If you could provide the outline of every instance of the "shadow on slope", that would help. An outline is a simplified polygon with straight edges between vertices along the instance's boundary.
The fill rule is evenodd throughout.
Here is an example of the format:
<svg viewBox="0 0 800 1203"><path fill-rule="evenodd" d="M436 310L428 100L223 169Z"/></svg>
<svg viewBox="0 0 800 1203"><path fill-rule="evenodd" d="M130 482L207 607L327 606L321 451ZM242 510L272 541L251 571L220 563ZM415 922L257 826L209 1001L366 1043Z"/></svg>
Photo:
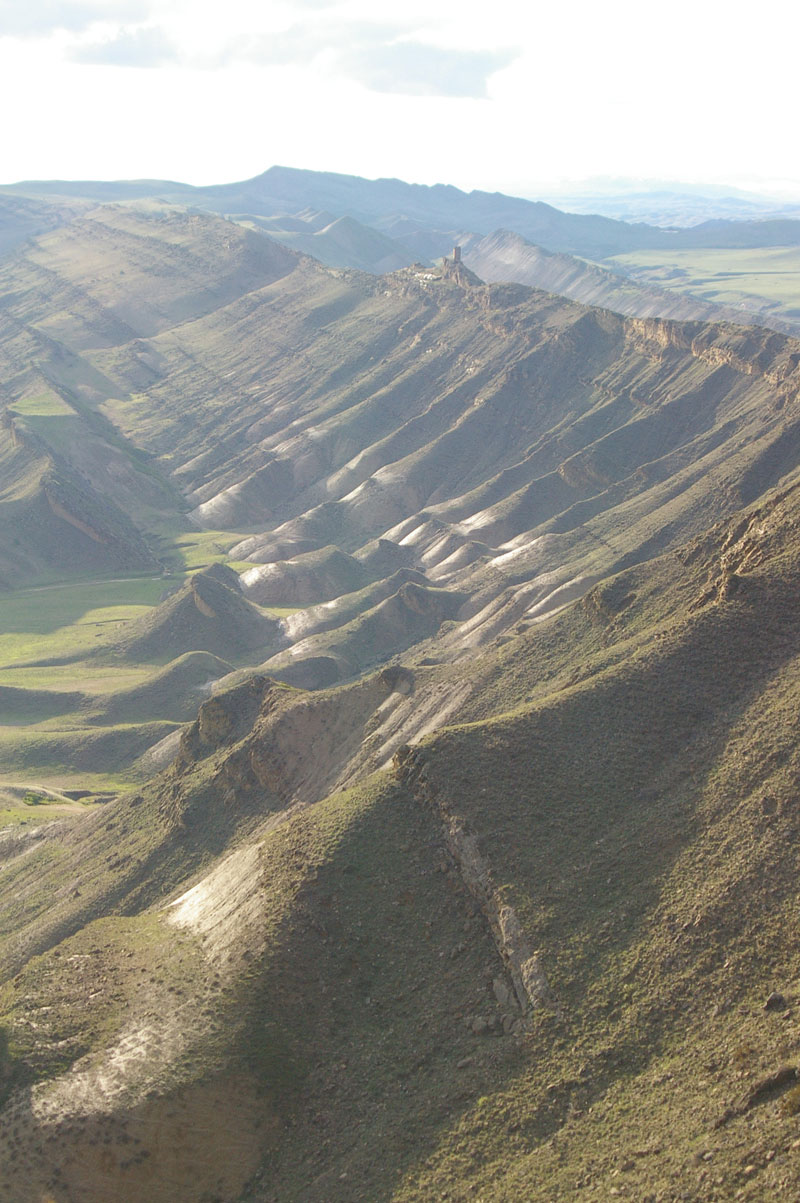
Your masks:
<svg viewBox="0 0 800 1203"><path fill-rule="evenodd" d="M178 657L140 685L114 693L98 700L99 706L93 705L92 722L100 724L144 721L154 719L186 720L195 717L200 701L209 693L215 681L233 670L231 664L208 652L192 651Z"/></svg>
<svg viewBox="0 0 800 1203"><path fill-rule="evenodd" d="M234 658L281 642L279 623L261 613L258 608L243 598L238 588L230 587L225 580L236 575L217 565L194 574L175 592L145 617L131 623L118 645L126 659L152 660L196 650L201 650L226 659Z"/></svg>
<svg viewBox="0 0 800 1203"><path fill-rule="evenodd" d="M371 587L351 598L345 597L340 610L337 602L331 604L331 616L338 625L326 632L322 623L314 628L319 632L303 636L288 652L281 653L264 663L263 669L280 679L306 688L320 688L357 675L386 661L438 632L444 622L455 619L467 595L406 580L389 596L370 605L405 574L399 572L387 582ZM348 621L348 609L360 610L364 605L368 606ZM301 619L295 619L298 627Z"/></svg>
<svg viewBox="0 0 800 1203"><path fill-rule="evenodd" d="M790 921L795 909L800 650L795 488L670 557L603 584L554 622L555 643L531 631L477 667L502 703L503 678L529 701L518 709L446 729L397 755L399 781L379 775L346 794L320 800L356 755L371 721L398 684L376 678L310 698L257 678L206 702L174 768L149 789L6 865L2 873L4 965L23 977L2 994L4 1025L14 1033L4 1062L12 1083L20 1200L28 1203L26 1171L55 1175L83 1146L87 1108L74 1083L94 1083L93 1112L103 1123L107 1192L144 1180L123 1150L126 1116L152 1153L127 1096L101 1085L127 1037L142 1053L120 1080L152 1100L199 1087L210 1093L242 1072L266 1093L267 1117L256 1142L262 1163L243 1196L260 1203L348 1203L355 1198L411 1203L470 1192L489 1198L555 1198L580 1179L589 1199L605 1199L622 1172L633 1195L687 1191L698 1175L693 1152L711 1142L722 1198L740 1189L744 1138L757 1193L797 1187L793 1165L767 1155L792 1137L778 1105L759 1106L759 1080L785 1056L786 1030L761 1007L768 991L800 974ZM74 1026L78 964L97 948L103 1024ZM239 1151L225 1163L238 1179L218 1193L232 1202L253 1170L250 1153ZM114 1000L128 998L143 969L149 986L126 1028ZM519 968L541 989L523 1009L513 1000ZM72 932L87 943L52 947ZM79 928L100 912L107 927ZM37 1014L46 1031L18 1022Z"/></svg>

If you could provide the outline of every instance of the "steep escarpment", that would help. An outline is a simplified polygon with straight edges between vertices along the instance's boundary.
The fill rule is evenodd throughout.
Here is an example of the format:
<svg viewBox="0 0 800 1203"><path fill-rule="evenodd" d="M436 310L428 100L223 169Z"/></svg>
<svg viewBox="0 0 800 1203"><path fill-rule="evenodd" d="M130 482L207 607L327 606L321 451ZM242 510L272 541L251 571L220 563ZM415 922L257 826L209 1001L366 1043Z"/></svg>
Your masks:
<svg viewBox="0 0 800 1203"><path fill-rule="evenodd" d="M550 610L607 573L676 545L790 475L798 354L790 338L739 327L623 318L517 285L483 285L465 273L407 268L380 278L324 268L214 217L156 216L111 208L55 233L7 266L8 387L23 409L11 425L50 446L67 438L67 461L105 495L119 493L149 548L186 503L199 527L237 532L230 557L253 565L242 578L250 600L293 609L332 603L325 636L340 627L342 652L313 647L295 656L337 663L319 679L334 680L375 661L347 653L355 596L404 569L420 574L415 583L450 590L470 602L441 621L460 621L468 647L505 636L514 623ZM54 399L29 416L33 348L46 369ZM70 304L50 313L43 299L41 273L44 260ZM169 284L145 297L143 281L159 254L170 264ZM86 434L116 440L113 474ZM137 305L138 327L127 321L114 294L124 270L125 304ZM97 528L76 511L72 530L89 542ZM223 282L202 297L196 290L203 270ZM319 621L291 618L295 641ZM411 642L437 635L421 627ZM386 656L410 646L395 639ZM364 592L360 614L375 604ZM444 640L445 654L457 649L457 640ZM232 648L207 646L227 659ZM199 650L191 640L175 650Z"/></svg>
<svg viewBox="0 0 800 1203"><path fill-rule="evenodd" d="M264 793L280 798L285 806L309 804L390 764L397 748L405 741L416 739L458 713L472 689L468 681L449 682L430 670L415 673L395 665L345 687L310 693L258 673L216 694L201 706L196 721L184 731L177 756L166 777L184 790L185 781L211 777L211 784L230 801Z"/></svg>
<svg viewBox="0 0 800 1203"><path fill-rule="evenodd" d="M269 524L233 547L231 555L264 566L248 571L244 584L262 597L303 605L301 585L278 584L306 573L332 601L354 587L340 560L333 576L308 575L315 566L334 565L332 547L364 563L378 542L433 583L469 592L492 610L485 636L493 637L543 599L543 585L549 594L671 545L728 513L747 464L762 459L789 419L797 380L792 341L725 327L630 321L582 310L521 289L455 285L400 273L377 296L357 277L326 278L319 301L333 319L324 326L280 328L280 340L307 349L289 362L278 356L259 378L258 389L269 398L269 418L255 418L255 401L239 397L226 445L175 468L176 478L194 486L195 517L206 524ZM308 281L296 275L278 283L279 296L240 316L252 338L267 322L274 338ZM398 322L404 334L386 355L374 338L383 321ZM328 347L347 330L349 360L328 360ZM305 401L309 371L318 383L313 407ZM255 361L237 365L246 379L257 370ZM197 376L186 391L199 396L205 388ZM153 387L153 402L172 387L166 383ZM193 413L202 430L213 414ZM510 598L524 580L527 597ZM244 414L251 405L255 421L246 427ZM158 439L172 438L169 426L163 426ZM247 448L236 449L247 428Z"/></svg>
<svg viewBox="0 0 800 1203"><path fill-rule="evenodd" d="M330 270L216 218L101 209L3 265L2 384L9 403L0 445L7 485L0 502L9 521L0 525L0 577L9 587L69 575L177 571L179 589L148 614L96 615L90 660L109 674L146 661L148 672L118 685L125 695L178 656L207 652L240 669L256 666L297 687L319 689L354 679L397 657L416 669L496 648L594 588L610 574L657 557L794 477L799 348L783 335L719 324L623 318L516 284L483 285L464 270L406 268L376 279L351 270ZM81 774L102 740L102 765L130 772L133 759L152 750L151 764L167 764L188 707L162 701L150 727L138 702L114 706L100 685L74 724L8 734L2 762L15 776L38 765ZM171 269L164 287L145 287L160 254ZM210 561L229 557L228 579L205 579ZM53 646L23 662L53 663ZM88 618L77 641L86 649ZM201 279L222 282L198 292Z"/></svg>
<svg viewBox="0 0 800 1203"><path fill-rule="evenodd" d="M557 293L581 303L605 307L625 315L643 318L657 317L681 320L730 321L741 323L745 316L741 310L704 301L697 297L642 282L598 264L536 245L510 230L497 230L485 236L473 235L462 239L462 253L466 264L486 282L515 282ZM760 314L754 309L745 315L748 322L797 335L796 324L778 314Z"/></svg>

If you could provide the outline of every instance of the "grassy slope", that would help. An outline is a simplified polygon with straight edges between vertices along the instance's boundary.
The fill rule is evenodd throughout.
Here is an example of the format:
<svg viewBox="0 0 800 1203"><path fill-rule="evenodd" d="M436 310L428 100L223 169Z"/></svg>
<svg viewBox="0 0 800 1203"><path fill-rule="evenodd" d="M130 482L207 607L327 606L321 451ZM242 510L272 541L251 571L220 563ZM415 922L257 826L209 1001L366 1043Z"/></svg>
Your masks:
<svg viewBox="0 0 800 1203"><path fill-rule="evenodd" d="M162 576L60 583L11 592L0 597L0 779L13 783L21 781L105 792L127 786L139 775L133 763L147 748L193 716L211 681L232 670L233 665L210 654L218 644L236 652L236 663L244 662L233 630L220 634L217 621L192 610L185 623L172 626L172 643L157 640L180 592L181 578L169 580ZM275 622L236 594L229 599L242 621L241 630L260 640L261 623L270 639ZM132 640L148 638L152 646L133 662L125 652ZM225 602L230 591L218 585L216 594ZM181 641L188 642L191 651L178 655ZM158 602L174 589L173 600Z"/></svg>
<svg viewBox="0 0 800 1203"><path fill-rule="evenodd" d="M165 998L178 983L205 1007L206 1021L190 1053L179 1041L145 1064L150 1093L209 1087L246 1067L267 1092L281 1135L264 1138L260 1173L242 1156L240 1182L223 1197L273 1201L486 1199L639 1198L758 1199L799 1187L791 1151L797 1121L784 1112L787 1085L758 1089L759 1082L798 1057L792 1022L762 1007L774 988L796 1003L800 968L793 936L798 815L795 803L798 636L795 489L735 528L722 528L675 556L633 569L477 664L472 720L424 739L413 764L280 820L287 796L276 778L246 778L268 759L269 726L250 731L260 696L245 685L226 702L233 727L208 710L205 743L143 797L96 815L68 836L69 851L52 842L7 867L4 886L26 919L8 907L4 957L11 973L98 914L123 913L92 946L110 949L109 977L126 997L144 929L154 931L147 967ZM475 1016L502 1029L496 986L505 973L486 923L443 839L442 820L471 830L490 868L495 896L514 908L549 980L556 1003L532 1011L524 1033L475 1035ZM109 1011L106 1025L74 1032L74 1001L54 1002L48 959L32 963L5 1001L13 1073L52 1075L64 1064L47 1053L47 1040L15 1022L37 1005L55 1006L48 1022L84 1067L113 1047L121 1016ZM163 945L157 907L195 881L203 881L182 944ZM107 1193L126 1182L117 1102L108 1099ZM38 1139L49 1152L42 1165L66 1165L50 1122L42 1115L19 1147L24 1168ZM258 846L259 877L223 882L215 858L237 847L243 863ZM59 860L81 884L74 897ZM348 690L329 713L347 714ZM69 1171L72 1192L82 1189L74 1164ZM61 956L84 952L68 942Z"/></svg>
<svg viewBox="0 0 800 1203"><path fill-rule="evenodd" d="M420 317L414 284L400 281L390 299L332 277L312 314L299 305L307 284L283 277L252 301L233 300L243 331L274 307L298 376L285 382L322 421L310 441L322 447L316 486L338 477L341 496L381 459L358 466L353 431L411 458L409 478L422 495L463 471L464 447L480 446L455 504L479 536L543 536L493 588L524 586L537 562L544 581L564 552L601 574L612 564L633 566L545 624L503 620L505 646L432 669L408 704L423 711L433 688L459 696L458 725L423 742L425 775L378 776L346 794L325 798L338 774L327 763L383 729L387 690L369 682L309 701L287 692L261 700L242 686L232 728L219 701L203 710L195 751L165 777L76 824L17 831L1 846L2 1088L11 1094L0 1154L21 1203L53 1193L62 1203L138 1195L197 1203L192 1149L177 1168L154 1141L156 1100L186 1107L205 1143L239 1087L253 1117L259 1090L269 1116L254 1143L223 1160L233 1175L215 1190L225 1200L555 1199L580 1187L586 1198L759 1197L798 1189L789 1156L794 1121L782 1113L778 1087L714 1128L763 1076L797 1055L790 1021L761 1009L773 987L795 1003L799 971L793 939L796 826L797 503L792 491L737 530L721 529L681 549L681 540L794 471L790 346L749 334L619 324L499 290L468 301L450 293L426 330L433 342L455 316L458 344L513 362L507 379L492 378L490 407L472 406L468 370L443 358L429 375L414 359L367 366L376 318ZM29 725L39 694L20 698L10 768L109 769L184 717L185 662L147 673L99 657L42 665L58 649L81 656L92 597L77 590L72 625L61 624L56 594L42 596L40 621L11 635L20 653L0 685L85 695L88 725L53 716ZM253 414L218 447L217 373L190 360L125 427L160 453L175 445L180 474L206 496L240 481ZM491 867L493 898L514 907L554 991L558 1009L535 1009L524 1032L500 1001L504 962L444 840L442 819L471 829ZM377 533L398 504L396 482L382 478L390 499L317 511L309 521L326 545L356 510L360 534ZM206 453L169 427L188 415L156 404L168 396L200 397L191 438L206 430ZM181 345L168 325L188 302L169 296L146 315L162 349ZM497 414L529 422L525 473ZM221 324L189 321L180 339L229 340L230 312ZM196 882L179 937L160 908ZM420 384L438 395L397 432L388 419L407 410ZM92 351L104 370L130 374L133 349ZM50 397L29 402L25 422L68 421ZM257 357L237 341L254 393L263 405ZM569 425L558 425L556 380L572 388ZM143 1050L112 1090L119 1046ZM593 380L575 382L575 364L584 351L596 355ZM86 320L85 343L111 335ZM130 1157L131 1122L146 1158ZM346 364L331 349L352 334ZM288 337L308 325L302 355ZM201 556L213 535L185 550ZM316 805L286 812L296 797ZM127 589L103 600L131 602Z"/></svg>
<svg viewBox="0 0 800 1203"><path fill-rule="evenodd" d="M758 1084L786 1063L796 1064L798 1044L789 1022L762 1007L773 988L796 1003L800 965L791 932L795 907L797 629L793 501L779 518L777 539L762 518L737 554L751 563L730 598L707 596L706 569L724 583L717 560L695 550L667 606L657 585L652 627L633 598L618 614L602 593L552 624L562 629L544 636L544 659L574 667L577 647L595 651L583 681L560 688L537 683L538 638L525 635L506 655L527 661L524 681L535 701L508 716L434 736L422 746L426 783L408 782L420 801L469 824L490 864L500 897L518 910L532 947L539 950L561 1013L539 1011L515 1056L513 1069L483 1066L478 1094L451 1112L424 1164L375 1197L411 1200L484 1198L501 1199L607 1198L611 1192L642 1199L672 1199L687 1191L700 1199L755 1198L798 1187L790 1154L797 1123L781 1109L786 1086L756 1093ZM371 1169L364 1156L353 1175L361 1187ZM316 1197L303 1176L296 1197ZM288 1186L280 1183L262 1197L280 1199ZM675 572L675 561L662 567L661 587ZM688 616L686 601L705 602Z"/></svg>

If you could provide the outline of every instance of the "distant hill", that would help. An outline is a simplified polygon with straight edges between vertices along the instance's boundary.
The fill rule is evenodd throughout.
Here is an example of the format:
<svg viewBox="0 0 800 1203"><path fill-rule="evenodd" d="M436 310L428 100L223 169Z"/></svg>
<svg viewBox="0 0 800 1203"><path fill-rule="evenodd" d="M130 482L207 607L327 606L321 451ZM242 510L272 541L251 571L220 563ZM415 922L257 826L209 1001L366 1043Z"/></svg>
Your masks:
<svg viewBox="0 0 800 1203"><path fill-rule="evenodd" d="M603 215L630 222L642 222L652 225L671 228L697 225L704 221L720 219L736 221L762 221L772 219L797 220L800 216L800 205L734 189L710 190L706 188L665 182L648 188L635 180L619 180L615 190L593 190L591 182L580 191L548 194L549 202L568 212Z"/></svg>
<svg viewBox="0 0 800 1203"><path fill-rule="evenodd" d="M669 318L681 320L732 321L741 323L744 319L790 333L800 332L800 324L773 311L762 314L752 309L745 315L741 308L714 304L680 292L642 283L622 274L573 256L545 250L528 242L519 235L509 231L496 231L483 239L473 234L462 239L462 252L465 263L487 282L512 281L547 290L587 304L606 307L628 316Z"/></svg>
<svg viewBox="0 0 800 1203"><path fill-rule="evenodd" d="M677 228L645 224L632 209L626 221L587 211L565 212L544 202L440 185L412 185L396 179L371 180L334 173L273 167L253 179L229 184L195 187L170 181L29 181L0 190L0 199L12 215L6 247L16 246L27 230L36 230L24 207L44 213L51 227L67 220L77 207L116 204L166 219L172 214L218 213L331 267L383 274L417 263L425 265L451 252L454 245L475 247L486 239L516 238L541 250L535 267L530 253L484 244L481 254L490 280L516 280L562 291L565 296L611 307L630 316L668 316L683 319L754 321L777 330L795 330L798 303L797 272L784 264L777 270L768 250L781 247L791 261L793 248L800 247L800 222L790 213L755 210L750 220L743 220L740 207L730 211L735 216L703 220L704 212L718 213L720 208L698 209L692 222L683 214ZM590 267L558 270L543 261L547 254L563 254L610 267L621 281L635 279L634 284L602 282ZM712 256L734 249L745 257L741 281L730 278ZM692 252L695 257L677 271L669 257ZM3 212L0 208L0 258L3 253ZM659 288L659 270L666 272L667 288ZM704 305L713 302L727 307L714 312ZM651 287L637 275L654 274ZM517 265L509 271L510 257Z"/></svg>
<svg viewBox="0 0 800 1203"><path fill-rule="evenodd" d="M336 267L350 267L378 274L390 272L409 265L417 258L402 243L348 216L334 218L329 214L306 210L294 216L264 218L247 215L234 215L236 220L263 230L273 238L299 252L309 254L327 266Z"/></svg>
<svg viewBox="0 0 800 1203"><path fill-rule="evenodd" d="M336 217L348 217L370 226L399 216L440 232L459 230L487 235L498 229L509 229L547 249L596 258L647 248L740 247L800 244L800 220L741 221L718 220L675 231L593 215L565 213L546 203L479 191L466 192L449 185L416 185L393 179L366 180L360 177L274 166L250 180L229 184L197 187L166 181L77 182L29 181L1 190L0 194L54 198L86 198L101 202L154 198L220 213L272 217L278 214L295 214L308 208L327 211Z"/></svg>

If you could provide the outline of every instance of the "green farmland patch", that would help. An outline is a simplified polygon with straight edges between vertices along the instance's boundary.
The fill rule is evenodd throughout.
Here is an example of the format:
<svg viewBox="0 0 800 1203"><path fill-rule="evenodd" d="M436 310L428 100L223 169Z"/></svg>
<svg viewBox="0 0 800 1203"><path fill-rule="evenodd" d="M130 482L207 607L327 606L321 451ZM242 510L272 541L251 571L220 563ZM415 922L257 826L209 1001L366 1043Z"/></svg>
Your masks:
<svg viewBox="0 0 800 1203"><path fill-rule="evenodd" d="M751 306L755 300L759 307L789 318L800 318L800 247L767 247L750 249L707 249L664 251L638 251L616 256L607 260L641 282L655 284L709 301L730 306Z"/></svg>

